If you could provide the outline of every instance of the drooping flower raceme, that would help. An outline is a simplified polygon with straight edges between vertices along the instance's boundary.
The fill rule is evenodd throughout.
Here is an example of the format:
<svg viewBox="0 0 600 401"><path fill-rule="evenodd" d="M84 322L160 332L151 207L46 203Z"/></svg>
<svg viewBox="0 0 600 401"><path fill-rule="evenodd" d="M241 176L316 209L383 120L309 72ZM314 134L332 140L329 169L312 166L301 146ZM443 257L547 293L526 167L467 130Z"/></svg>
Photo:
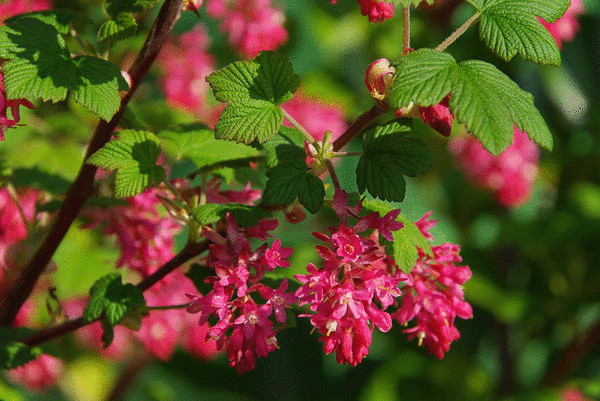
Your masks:
<svg viewBox="0 0 600 401"><path fill-rule="evenodd" d="M506 207L516 207L526 202L531 194L531 188L538 174L539 150L536 144L528 138L527 134L515 128L514 139L512 144L502 153L498 156L494 156L486 150L476 138L471 135L454 137L450 140L449 145L450 151L456 156L457 164L465 173L468 178L478 185L493 191L498 202Z"/></svg>
<svg viewBox="0 0 600 401"><path fill-rule="evenodd" d="M392 315L400 324L405 325L412 319L416 319L416 325L403 331L409 334L409 339L417 338L420 344L426 345L430 353L441 359L449 349L452 342L457 340L460 336L458 329L454 325L456 317L463 319L472 318L473 314L470 304L465 301L462 285L471 277L471 272L468 266L462 266L456 265L463 260L459 255L459 246L454 244L447 243L432 247L433 257L426 254L419 247L419 258L413 270L408 274L401 273L400 276L404 284L401 308ZM428 230L436 222L429 219L431 212L427 212L416 224L423 234L432 241L432 237Z"/></svg>
<svg viewBox="0 0 600 401"><path fill-rule="evenodd" d="M282 247L278 238L270 246L266 243L253 250L248 241L249 237L266 239L265 230L269 231L277 226L265 220L253 230L242 230L232 216L228 214L226 224L226 238L213 231L207 232L207 236L212 242L205 265L215 273L204 280L213 288L206 295L188 295L192 300L187 312L199 314L199 324L211 323L208 319L212 317L219 322L210 325L206 337L216 340L218 349L225 348L231 366L236 368L239 373L254 369L257 357L265 357L277 348L276 333L286 321L285 309L298 301L295 295L287 292L288 280L283 280L278 288L273 288L261 282L265 274L279 267L289 267L287 259L292 253L291 248ZM257 298L262 298L265 302L260 302Z"/></svg>

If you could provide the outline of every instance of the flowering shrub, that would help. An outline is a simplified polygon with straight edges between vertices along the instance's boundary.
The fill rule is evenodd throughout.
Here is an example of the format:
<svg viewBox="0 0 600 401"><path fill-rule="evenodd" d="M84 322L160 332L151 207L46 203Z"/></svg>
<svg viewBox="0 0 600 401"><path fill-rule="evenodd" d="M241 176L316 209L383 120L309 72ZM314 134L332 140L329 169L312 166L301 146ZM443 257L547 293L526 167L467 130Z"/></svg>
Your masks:
<svg viewBox="0 0 600 401"><path fill-rule="evenodd" d="M490 189L501 205L516 208L528 200L540 167L541 148L552 149L554 136L530 94L496 66L460 52L460 62L447 50L471 27L479 24L479 38L502 61L520 58L538 64L560 66L562 43L573 39L583 9L581 3L567 1L466 0L472 16L435 48L411 49L411 11L425 23L442 0L350 1L354 15L341 24L379 22L373 32L388 32L393 20L402 24L402 41L396 44L397 61L379 57L369 65L345 65L326 80L312 66L326 67L321 55L311 53L311 36L327 25L308 29L297 22L306 12L317 21L329 21L341 4L300 5L270 0L165 0L155 14L155 1L103 2L103 12L68 0L55 11L48 2L12 0L0 6L0 59L0 141L14 127L4 142L9 163L0 160L0 362L8 380L38 391L65 384L75 352L91 352L127 366L109 399L120 398L121 387L155 358L167 364L182 350L205 361L221 356L239 373L250 372L287 345L286 333L308 329L339 364L356 365L382 357L372 350L379 338L391 338L398 332L439 359L452 354L451 347L461 336L463 321L478 317L468 293L470 284L478 307L505 302L506 297L462 261L481 263L477 255L451 242L435 243L432 230L448 228L447 216L438 229L430 211L414 222L409 216L441 205L416 197L415 177L429 174L437 161L424 140L433 128L436 140L446 140L457 165L475 185ZM75 135L69 156L51 152L60 142ZM304 62L288 47L294 42L315 60ZM67 159L82 156L68 177L61 173ZM509 306L495 316L501 325L514 318ZM58 158L56 171L38 166L39 159ZM387 47L375 40L363 62ZM13 163L25 148L33 162ZM34 145L43 132L50 140L46 147ZM559 274L551 286L559 292L563 283ZM488 290L491 302L478 295ZM92 135L84 153L80 146ZM30 109L21 119L20 106ZM313 78L301 78L295 69Z"/></svg>

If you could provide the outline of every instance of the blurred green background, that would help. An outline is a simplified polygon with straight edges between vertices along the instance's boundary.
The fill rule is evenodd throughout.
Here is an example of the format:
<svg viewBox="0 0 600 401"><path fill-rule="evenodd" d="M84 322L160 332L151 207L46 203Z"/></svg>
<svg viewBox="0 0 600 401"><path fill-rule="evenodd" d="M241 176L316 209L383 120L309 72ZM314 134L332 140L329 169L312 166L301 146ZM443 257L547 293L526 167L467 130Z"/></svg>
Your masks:
<svg viewBox="0 0 600 401"><path fill-rule="evenodd" d="M196 360L181 351L169 362L150 361L133 379L124 400L359 400L364 401L419 400L555 400L564 387L578 387L591 399L600 399L600 348L598 339L554 385L545 385L565 347L599 325L600 309L600 1L587 0L576 40L563 46L563 67L541 67L517 58L508 64L492 55L478 39L477 30L472 28L448 50L458 59L477 58L493 62L534 95L536 103L553 132L556 146L553 152L543 151L539 176L529 203L510 211L497 205L490 193L467 182L448 152L445 139L418 121L413 126L434 153L436 164L429 174L409 182L406 201L399 205L404 213L415 220L431 209L439 223L433 231L437 243L450 242L461 244L461 254L474 273L466 285L466 298L474 306L474 319L456 322L462 336L441 361L406 339L399 326L384 335L376 331L368 357L356 368L338 365L333 356L326 356L307 322L299 318L298 327L278 333L280 349L258 362L255 370L238 376L221 354L213 361ZM290 40L281 50L291 58L305 91L342 106L350 122L373 104L364 84L364 71L375 58L385 57L393 60L401 54L402 25L400 17L375 25L361 15L355 0L339 0L335 7L326 0L294 0L285 2ZM22 114L26 125L10 131L0 148L0 159L11 168L37 166L66 183L74 178L83 157L82 150L93 129L94 118L73 103L41 105ZM100 400L108 394L125 367L75 349L67 354L67 367L57 389L36 396L0 379L0 398L6 401L33 400ZM95 279L110 271L119 253L107 247L93 234L73 226L54 259L62 267L54 276L61 298L86 293ZM471 6L460 3L453 12L414 11L412 24L412 48L434 47L471 15ZM154 130L191 119L187 116L167 109L157 84L157 69L153 71L133 103ZM283 224L278 231L283 242L295 246L292 269L300 272L314 255L311 231L331 224L331 214L322 211L298 228ZM221 66L235 59L216 23L200 13L214 39L212 49ZM99 2L61 2L90 13L92 20L102 21ZM356 190L352 175L356 160L340 165L342 184L347 190ZM140 35L121 44L116 54L125 54L140 47L144 36ZM191 13L184 13L175 32L184 32L199 20Z"/></svg>

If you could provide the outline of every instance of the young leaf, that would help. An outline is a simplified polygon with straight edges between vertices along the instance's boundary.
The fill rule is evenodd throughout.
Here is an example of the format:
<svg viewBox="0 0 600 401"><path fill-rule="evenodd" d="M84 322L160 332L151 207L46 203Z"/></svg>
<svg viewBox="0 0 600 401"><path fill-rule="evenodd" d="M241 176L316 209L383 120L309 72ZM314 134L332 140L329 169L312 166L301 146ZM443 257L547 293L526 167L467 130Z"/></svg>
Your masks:
<svg viewBox="0 0 600 401"><path fill-rule="evenodd" d="M118 14L114 19L106 20L99 28L97 34L97 40L100 42L110 39L111 40L119 40L124 39L135 34L137 27L136 21L133 15L127 12Z"/></svg>
<svg viewBox="0 0 600 401"><path fill-rule="evenodd" d="M277 105L289 100L293 95L299 84L299 76L293 72L293 68L288 58L275 52L267 51L261 53L251 61L241 61L235 62L212 74L207 78L216 98L222 102L244 103L249 100L263 100Z"/></svg>
<svg viewBox="0 0 600 401"><path fill-rule="evenodd" d="M267 173L268 181L265 189L263 193L263 205L270 206L286 205L298 198L301 203L313 214L317 212L322 204L324 196L324 187L322 181L317 177L309 173L305 162L302 160L279 165L271 169Z"/></svg>
<svg viewBox="0 0 600 401"><path fill-rule="evenodd" d="M504 60L509 61L517 54L532 62L544 64L560 65L560 53L555 40L549 32L540 22L537 16L548 22L554 22L564 14L570 4L570 0L490 0L486 1L476 0L468 0L472 5L476 7L481 14L480 19L479 33L480 37L491 50Z"/></svg>
<svg viewBox="0 0 600 401"><path fill-rule="evenodd" d="M124 130L119 132L119 137L109 142L89 158L86 162L108 169L118 169L115 182L115 196L120 197L127 197L137 195L152 185L160 182L164 179L165 171L163 167L156 165L161 150L158 138L153 134L146 131Z"/></svg>
<svg viewBox="0 0 600 401"><path fill-rule="evenodd" d="M113 331L113 327L120 322L129 314L134 313L138 313L146 308L146 303L141 291L132 284L122 284L120 273L115 272L104 276L95 282L90 291L90 298L84 310L82 318L87 323L100 319L104 330L103 341L106 347L112 342Z"/></svg>
<svg viewBox="0 0 600 401"><path fill-rule="evenodd" d="M210 203L199 206L194 209L192 213L194 218L200 225L204 226L212 224L217 222L221 220L225 217L227 209L226 205Z"/></svg>
<svg viewBox="0 0 600 401"><path fill-rule="evenodd" d="M238 104L230 103L223 111L215 127L215 137L218 139L227 139L238 142L250 144L257 138L259 142L263 142L275 135L283 123L283 115L280 107L272 103L262 100L249 99L244 104Z"/></svg>
<svg viewBox="0 0 600 401"><path fill-rule="evenodd" d="M403 176L413 176L426 173L433 164L432 156L426 147L421 141L407 136L408 128L395 122L378 127L366 134L364 140L364 153L361 157L356 169L358 190L362 193L367 189L372 196L389 201L403 201L405 194L405 180Z"/></svg>
<svg viewBox="0 0 600 401"><path fill-rule="evenodd" d="M158 136L161 140L167 153L177 160L184 158L190 159L199 168L203 167L231 161L240 161L260 156L260 151L252 147L224 140L215 139L213 131L201 124L189 124L187 125L181 125L171 129L159 132Z"/></svg>
<svg viewBox="0 0 600 401"><path fill-rule="evenodd" d="M485 148L497 156L512 143L515 125L520 129L527 132L530 138L548 149L552 149L552 137L547 126L533 103L532 95L520 89L518 85L492 65L481 61L466 61L457 65L450 55L427 49L423 49L408 54L401 59L396 77L390 92L390 105L394 108L405 107L412 103L420 105L429 105L439 103L446 95L450 94L449 106L452 113L460 123L464 123L468 131L479 138ZM428 78L424 80L417 78L421 75Z"/></svg>
<svg viewBox="0 0 600 401"><path fill-rule="evenodd" d="M411 272L417 262L418 256L418 251L417 247L430 256L433 257L430 240L426 239L416 225L401 213L396 220L404 224L403 228L392 232L394 240L392 244L392 252L395 262L402 271L407 274ZM368 200L363 202L363 207L369 210L376 211L382 216L394 209L389 203L376 200Z"/></svg>

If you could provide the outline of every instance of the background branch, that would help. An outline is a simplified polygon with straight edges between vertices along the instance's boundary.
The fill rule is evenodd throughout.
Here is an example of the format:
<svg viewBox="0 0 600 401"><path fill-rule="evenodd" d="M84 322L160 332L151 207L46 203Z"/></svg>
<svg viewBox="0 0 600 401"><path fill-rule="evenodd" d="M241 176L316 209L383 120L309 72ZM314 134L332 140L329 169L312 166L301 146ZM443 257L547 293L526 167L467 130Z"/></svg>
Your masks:
<svg viewBox="0 0 600 401"><path fill-rule="evenodd" d="M59 245L90 195L97 167L86 163L87 159L110 140L111 136L135 91L155 60L168 34L175 24L181 11L182 0L165 0L163 5L141 51L129 71L131 79L131 85L130 89L121 101L119 109L109 122L101 120L98 124L86 152L84 162L76 178L67 191L65 199L48 233L40 246L24 269L23 272L12 287L5 300L0 306L0 325L11 325L21 307L32 291L39 277L45 269Z"/></svg>

